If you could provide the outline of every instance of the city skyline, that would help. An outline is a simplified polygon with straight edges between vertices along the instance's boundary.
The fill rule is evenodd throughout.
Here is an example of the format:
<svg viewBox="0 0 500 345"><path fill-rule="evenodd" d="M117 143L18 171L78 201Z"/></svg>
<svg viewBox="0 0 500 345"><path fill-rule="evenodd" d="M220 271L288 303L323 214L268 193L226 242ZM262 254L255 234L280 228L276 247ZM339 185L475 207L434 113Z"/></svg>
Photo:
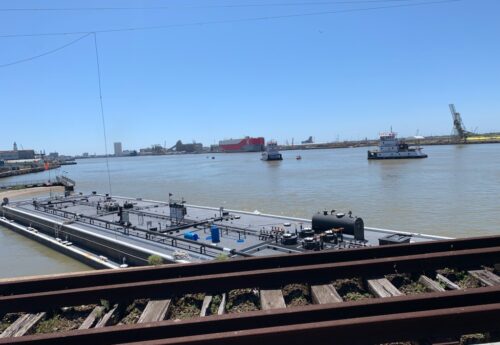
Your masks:
<svg viewBox="0 0 500 345"><path fill-rule="evenodd" d="M312 5L205 8L183 7L175 0L171 11L138 11L0 12L0 32L4 35L77 32L81 34L16 37L1 37L0 65L36 56L81 39L68 47L37 59L1 68L0 91L2 95L2 128L10 128L0 136L0 148L10 148L14 140L25 147L76 154L84 152L104 153L104 146L94 43L89 31L170 24L179 26L168 29L102 33L97 33L108 153L113 152L113 142L124 141L124 149L136 149L157 143L171 146L179 139L188 144L194 140L208 146L224 139L248 136L261 136L284 143L293 139L298 143L311 135L319 142L376 138L378 133L391 127L403 137L419 134L425 136L450 134L453 126L447 104L455 104L469 130L483 132L500 131L500 101L497 96L500 92L500 47L495 44L500 25L496 19L500 4L492 0L470 1L465 0L421 6L388 8L364 11L367 5ZM72 6L99 6L99 1L79 2ZM16 1L5 1L3 7L19 7ZM181 25L209 21L222 21L217 24ZM267 20L246 20L261 17L276 18ZM109 1L109 6L120 5L118 1ZM22 5L28 7L36 2L26 1ZM324 11L320 16L306 14ZM56 1L54 7L65 5Z"/></svg>

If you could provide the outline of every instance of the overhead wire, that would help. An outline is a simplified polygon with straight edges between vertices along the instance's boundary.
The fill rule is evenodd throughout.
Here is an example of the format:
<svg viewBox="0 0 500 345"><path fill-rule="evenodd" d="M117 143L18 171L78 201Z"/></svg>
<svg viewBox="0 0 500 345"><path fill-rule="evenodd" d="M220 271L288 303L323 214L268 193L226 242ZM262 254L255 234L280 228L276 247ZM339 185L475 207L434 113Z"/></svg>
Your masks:
<svg viewBox="0 0 500 345"><path fill-rule="evenodd" d="M341 5L350 5L374 3L387 3L406 2L419 1L417 0L353 0L351 1L341 0L339 1L322 1L300 2L283 2L269 3L225 4L203 5L177 5L155 6L147 6L141 7L137 6L125 7L55 7L25 8L20 7L12 8L0 8L0 12L41 12L74 11L78 12L85 11L113 11L146 10L166 10L184 8L190 9L203 8L235 8L258 7L282 7L305 6L318 6Z"/></svg>
<svg viewBox="0 0 500 345"><path fill-rule="evenodd" d="M94 39L93 41L94 43L96 62L98 82L99 101L100 105L100 111L103 129L104 146L105 150L106 162L106 166L108 178L109 191L109 195L112 195L112 190L111 177L109 165L109 161L107 145L107 137L105 119L103 102L102 95L102 91L101 72L98 48L97 39L97 34L94 32L89 32L76 39L69 42L63 45L40 54L27 58L22 59L12 62L0 65L0 68L6 67L30 61L52 54L68 47L93 34Z"/></svg>
<svg viewBox="0 0 500 345"><path fill-rule="evenodd" d="M97 71L100 111L103 129L103 134L109 190L109 195L112 196L112 187L107 144L107 138L104 109L102 95L101 71L97 39L97 33L107 33L133 31L152 30L166 29L168 28L194 26L218 24L269 20L321 15L343 13L366 11L405 7L419 6L435 4L441 4L461 1L463 0L439 0L437 1L430 1L414 3L410 3L387 6L382 6L363 8L337 10L294 14L270 16L247 18L200 22L181 24L174 24L157 26L141 27L88 31L52 33L0 35L0 38L17 37L30 37L49 36L72 35L80 34L81 36L63 45L40 54L8 63L1 64L0 68L6 67L34 60L57 52L66 48L93 34ZM386 0L386 2L405 1L407 0ZM377 0L369 0L365 2L377 2Z"/></svg>
<svg viewBox="0 0 500 345"><path fill-rule="evenodd" d="M51 54L55 53L68 47L78 42L83 39L92 34L93 33L87 33L78 38L67 43L54 49L26 58L25 58L8 63L0 64L0 68L3 68L22 63L34 60Z"/></svg>
<svg viewBox="0 0 500 345"><path fill-rule="evenodd" d="M220 20L185 23L163 25L109 29L86 31L75 31L44 33L20 34L8 34L0 35L0 38L34 37L49 36L77 35L88 34L89 32L100 33L106 33L127 32L140 31L159 30L173 28L200 26L220 24L242 23L256 21L262 21L303 17L333 14L346 13L381 10L386 9L407 7L411 7L442 4L464 1L462 0L435 0L415 3L380 6L360 8L324 11L304 13L269 16L251 17L247 18Z"/></svg>
<svg viewBox="0 0 500 345"><path fill-rule="evenodd" d="M112 190L111 177L109 165L109 161L107 145L107 138L105 120L104 109L102 95L101 72L99 57L98 47L97 40L97 33L93 32L95 52L96 62L97 68L98 86L99 94L100 108L103 130L104 144L105 152L106 166L108 178L109 190L109 196L112 196Z"/></svg>

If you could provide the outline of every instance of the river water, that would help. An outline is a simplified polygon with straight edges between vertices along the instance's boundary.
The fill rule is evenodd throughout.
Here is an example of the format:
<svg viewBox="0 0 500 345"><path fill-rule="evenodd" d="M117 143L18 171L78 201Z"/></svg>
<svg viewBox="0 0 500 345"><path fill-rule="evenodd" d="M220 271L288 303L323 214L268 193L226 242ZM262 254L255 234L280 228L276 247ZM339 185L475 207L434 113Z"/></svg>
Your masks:
<svg viewBox="0 0 500 345"><path fill-rule="evenodd" d="M78 271L90 270L93 269L81 263L44 246L40 244L3 227L0 227L0 278L27 276Z"/></svg>
<svg viewBox="0 0 500 345"><path fill-rule="evenodd" d="M366 226L377 227L455 237L495 234L500 234L500 144L477 145L431 146L423 148L430 158L416 160L370 161L366 159L367 148L354 148L327 150L283 151L284 160L280 162L262 162L259 153L161 156L109 158L112 194L161 200L168 200L168 193L173 193L175 198L183 197L188 203L245 210L307 218L317 211L325 209L345 211L352 210L354 214L364 219ZM78 191L108 193L109 185L105 159L84 159L72 166L63 166L58 172L50 171L51 176L63 173L76 181ZM6 181L49 178L49 172L11 178ZM302 155L302 160L295 160L297 154ZM0 261L5 257L2 250Z"/></svg>

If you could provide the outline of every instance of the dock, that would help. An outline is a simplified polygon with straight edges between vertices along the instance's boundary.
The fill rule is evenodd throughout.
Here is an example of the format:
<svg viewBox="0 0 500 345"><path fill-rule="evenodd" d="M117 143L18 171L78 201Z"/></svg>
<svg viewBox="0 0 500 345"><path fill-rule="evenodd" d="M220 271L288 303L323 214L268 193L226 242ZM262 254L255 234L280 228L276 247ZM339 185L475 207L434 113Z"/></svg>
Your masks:
<svg viewBox="0 0 500 345"><path fill-rule="evenodd" d="M61 186L65 187L65 190L69 191L73 191L76 184L75 182L67 177L63 176L56 176L55 180L29 180L25 181L4 183L0 183L0 191L5 190L11 190L26 189L40 187L44 187Z"/></svg>

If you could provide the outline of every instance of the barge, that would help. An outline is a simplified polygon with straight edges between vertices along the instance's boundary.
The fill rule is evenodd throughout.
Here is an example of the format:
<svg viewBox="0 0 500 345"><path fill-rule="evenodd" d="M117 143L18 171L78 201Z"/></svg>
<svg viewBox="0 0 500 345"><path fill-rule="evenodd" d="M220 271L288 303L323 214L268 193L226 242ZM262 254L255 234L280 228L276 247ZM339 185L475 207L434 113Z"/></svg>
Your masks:
<svg viewBox="0 0 500 345"><path fill-rule="evenodd" d="M88 194L78 194L5 203L0 209L0 224L21 233L19 226L32 233L36 231L58 241L84 250L86 256L90 255L119 267L147 265L150 255L158 255L165 262L177 263L198 262L229 257L242 257L297 253L303 252L367 247L395 243L409 243L438 240L444 237L366 227L361 217L354 216L351 212L344 213L333 210L319 212L308 219L288 217L188 204L181 200L158 201L105 195L94 192Z"/></svg>

